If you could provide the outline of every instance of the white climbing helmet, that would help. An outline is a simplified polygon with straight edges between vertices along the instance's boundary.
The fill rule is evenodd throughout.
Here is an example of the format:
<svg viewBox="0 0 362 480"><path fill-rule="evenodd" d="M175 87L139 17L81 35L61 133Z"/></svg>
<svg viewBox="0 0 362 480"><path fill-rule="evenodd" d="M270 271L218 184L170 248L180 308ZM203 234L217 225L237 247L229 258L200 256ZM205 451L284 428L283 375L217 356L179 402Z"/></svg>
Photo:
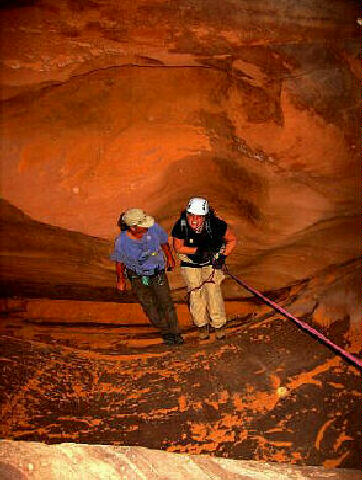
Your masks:
<svg viewBox="0 0 362 480"><path fill-rule="evenodd" d="M195 215L207 215L209 212L209 204L207 200L203 198L191 198L189 201L186 209L187 213L189 213Z"/></svg>

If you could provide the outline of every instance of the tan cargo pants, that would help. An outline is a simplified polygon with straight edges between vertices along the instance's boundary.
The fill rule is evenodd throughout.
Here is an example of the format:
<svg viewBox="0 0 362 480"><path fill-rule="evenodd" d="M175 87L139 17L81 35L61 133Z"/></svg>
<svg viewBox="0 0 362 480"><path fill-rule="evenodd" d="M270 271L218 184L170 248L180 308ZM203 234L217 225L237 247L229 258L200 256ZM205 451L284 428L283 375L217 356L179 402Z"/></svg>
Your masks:
<svg viewBox="0 0 362 480"><path fill-rule="evenodd" d="M221 283L225 277L222 270L215 270L213 281L216 283L206 283L201 288L191 291L196 287L200 286L202 282L209 279L212 273L212 266L206 266L201 268L195 268L181 267L181 273L184 279L190 293L190 309L191 315L196 326L201 327L205 325L210 321L212 327L219 328L223 326L226 322L226 317L224 303L221 288Z"/></svg>

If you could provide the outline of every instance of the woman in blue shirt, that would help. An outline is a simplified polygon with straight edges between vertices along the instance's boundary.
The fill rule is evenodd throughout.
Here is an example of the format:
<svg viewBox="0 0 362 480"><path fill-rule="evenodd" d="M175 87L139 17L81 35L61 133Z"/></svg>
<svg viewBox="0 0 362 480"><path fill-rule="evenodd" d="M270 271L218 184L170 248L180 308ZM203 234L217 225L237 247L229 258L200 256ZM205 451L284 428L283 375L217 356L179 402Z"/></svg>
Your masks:
<svg viewBox="0 0 362 480"><path fill-rule="evenodd" d="M168 241L168 235L161 226L157 224L151 216L147 215L140 209L131 209L122 214L118 223L121 229L120 235L116 238L113 258L116 262L117 288L120 292L126 290L126 277L130 280L133 291L137 297L143 309L153 326L160 329L164 343L169 344L180 344L184 343L179 331L177 317L171 295L168 281L165 271L165 256L167 269L172 270L175 264Z"/></svg>

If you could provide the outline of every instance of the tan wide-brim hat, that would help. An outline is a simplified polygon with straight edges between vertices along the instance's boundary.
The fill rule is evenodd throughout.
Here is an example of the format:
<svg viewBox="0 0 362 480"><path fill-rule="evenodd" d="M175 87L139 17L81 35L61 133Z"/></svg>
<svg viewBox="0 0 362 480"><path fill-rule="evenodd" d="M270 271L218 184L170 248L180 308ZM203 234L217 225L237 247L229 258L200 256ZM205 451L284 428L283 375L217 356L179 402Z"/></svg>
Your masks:
<svg viewBox="0 0 362 480"><path fill-rule="evenodd" d="M139 209L131 209L126 211L123 217L123 219L127 226L137 226L147 228L151 227L154 223L154 218L146 214L143 210Z"/></svg>

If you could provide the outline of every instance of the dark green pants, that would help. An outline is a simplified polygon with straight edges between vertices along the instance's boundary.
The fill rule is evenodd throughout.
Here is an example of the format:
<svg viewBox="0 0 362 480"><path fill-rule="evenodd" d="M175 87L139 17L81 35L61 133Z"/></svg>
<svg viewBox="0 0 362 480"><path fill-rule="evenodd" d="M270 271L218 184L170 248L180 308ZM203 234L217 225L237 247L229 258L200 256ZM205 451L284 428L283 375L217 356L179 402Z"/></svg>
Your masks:
<svg viewBox="0 0 362 480"><path fill-rule="evenodd" d="M177 334L179 333L177 316L171 296L168 280L166 275L163 271L149 278L149 285L142 284L142 277L128 270L127 275L131 282L132 288L141 305L143 310L154 327L159 329L162 334Z"/></svg>

